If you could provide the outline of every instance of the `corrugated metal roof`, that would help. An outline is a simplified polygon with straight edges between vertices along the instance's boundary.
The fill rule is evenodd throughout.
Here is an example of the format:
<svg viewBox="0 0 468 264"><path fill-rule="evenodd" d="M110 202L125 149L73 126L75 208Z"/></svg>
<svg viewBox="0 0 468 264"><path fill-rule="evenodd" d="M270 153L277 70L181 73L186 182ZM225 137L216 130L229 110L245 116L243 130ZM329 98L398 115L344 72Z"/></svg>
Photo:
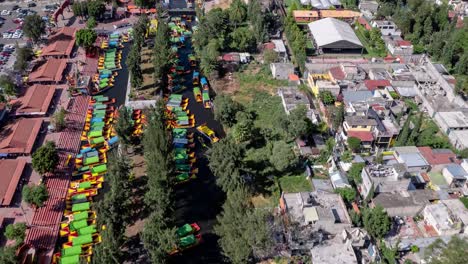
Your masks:
<svg viewBox="0 0 468 264"><path fill-rule="evenodd" d="M346 41L358 46L363 47L360 41L354 32L350 25L345 22L332 18L326 18L308 24L309 29L314 37L315 41L319 47L323 47L340 41Z"/></svg>

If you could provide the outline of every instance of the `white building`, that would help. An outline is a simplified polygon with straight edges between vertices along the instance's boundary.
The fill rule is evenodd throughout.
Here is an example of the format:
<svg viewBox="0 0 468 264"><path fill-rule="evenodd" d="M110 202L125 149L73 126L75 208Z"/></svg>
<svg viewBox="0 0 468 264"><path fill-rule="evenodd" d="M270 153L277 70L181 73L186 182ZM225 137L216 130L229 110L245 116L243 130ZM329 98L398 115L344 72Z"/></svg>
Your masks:
<svg viewBox="0 0 468 264"><path fill-rule="evenodd" d="M387 20L375 20L371 22L371 26L374 28L379 28L381 32L382 35L387 36L399 36L401 35L401 31L399 30L397 26L393 21Z"/></svg>

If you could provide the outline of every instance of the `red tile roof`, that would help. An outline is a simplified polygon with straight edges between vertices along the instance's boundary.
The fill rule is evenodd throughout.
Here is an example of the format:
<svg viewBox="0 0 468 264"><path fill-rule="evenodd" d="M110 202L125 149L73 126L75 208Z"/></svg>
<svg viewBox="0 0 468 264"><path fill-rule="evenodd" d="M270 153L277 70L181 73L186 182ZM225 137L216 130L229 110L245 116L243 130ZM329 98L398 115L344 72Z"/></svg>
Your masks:
<svg viewBox="0 0 468 264"><path fill-rule="evenodd" d="M275 45L274 43L270 42L264 44L264 49L267 50L274 50L276 46Z"/></svg>
<svg viewBox="0 0 468 264"><path fill-rule="evenodd" d="M391 84L389 80L365 80L364 83L368 90L372 91L376 90L380 88L383 88L387 86L391 86Z"/></svg>
<svg viewBox="0 0 468 264"><path fill-rule="evenodd" d="M289 76L288 76L290 81L299 81L299 76L295 74L289 74Z"/></svg>
<svg viewBox="0 0 468 264"><path fill-rule="evenodd" d="M14 195L20 178L27 162L23 159L8 159L6 160L0 160L0 169L1 173L0 182L0 197L2 206L9 206Z"/></svg>
<svg viewBox="0 0 468 264"><path fill-rule="evenodd" d="M29 75L29 82L60 82L63 77L63 72L67 65L67 59L58 59L52 58L48 60Z"/></svg>
<svg viewBox="0 0 468 264"><path fill-rule="evenodd" d="M411 41L403 40L398 40L396 41L397 45L401 47L402 46L411 46L412 44L412 42Z"/></svg>
<svg viewBox="0 0 468 264"><path fill-rule="evenodd" d="M45 115L48 109L55 92L55 86L41 85L34 85L28 88L26 94L22 97L19 98L18 103L20 105L16 112L16 115Z"/></svg>
<svg viewBox="0 0 468 264"><path fill-rule="evenodd" d="M346 76L345 72L340 68L342 67L336 66L338 67L333 67L329 69L329 72L332 77L336 80L344 80Z"/></svg>
<svg viewBox="0 0 468 264"><path fill-rule="evenodd" d="M357 20L357 21L360 25L364 26L366 30L371 30L372 28L366 19L362 17L359 17Z"/></svg>
<svg viewBox="0 0 468 264"><path fill-rule="evenodd" d="M15 120L12 124L6 126L0 133L0 153L5 154L30 154L34 145L37 136L41 128L43 120L39 118L30 118L26 119L19 119Z"/></svg>
<svg viewBox="0 0 468 264"><path fill-rule="evenodd" d="M444 149L434 150L429 147L418 147L419 151L426 161L431 165L439 165L455 163L457 162L457 157L455 153L448 149Z"/></svg>
<svg viewBox="0 0 468 264"><path fill-rule="evenodd" d="M368 142L373 141L374 138L371 132L365 131L347 131L348 137L354 137L358 138L363 142Z"/></svg>
<svg viewBox="0 0 468 264"><path fill-rule="evenodd" d="M75 42L75 36L76 28L68 27L63 27L49 38L49 44L42 49L42 56L70 56L74 46Z"/></svg>

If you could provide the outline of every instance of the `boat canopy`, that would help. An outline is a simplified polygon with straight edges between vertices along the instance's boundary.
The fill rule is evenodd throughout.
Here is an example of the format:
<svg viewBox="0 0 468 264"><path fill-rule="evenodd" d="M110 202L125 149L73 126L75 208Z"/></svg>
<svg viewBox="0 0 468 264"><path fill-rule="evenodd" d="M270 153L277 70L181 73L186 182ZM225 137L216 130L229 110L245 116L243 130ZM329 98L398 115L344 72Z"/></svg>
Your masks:
<svg viewBox="0 0 468 264"><path fill-rule="evenodd" d="M73 204L72 207L72 212L83 211L89 210L90 208L90 203L88 202L84 202L86 203Z"/></svg>
<svg viewBox="0 0 468 264"><path fill-rule="evenodd" d="M60 258L60 264L79 264L80 262L80 256L78 255L72 255L74 256L69 256Z"/></svg>
<svg viewBox="0 0 468 264"><path fill-rule="evenodd" d="M189 224L184 224L183 226L179 227L176 231L176 233L178 237L183 237L191 233L193 230L192 226Z"/></svg>
<svg viewBox="0 0 468 264"><path fill-rule="evenodd" d="M74 247L67 248L63 248L62 251L62 257L65 257L79 255L82 253L82 249L81 246L72 246Z"/></svg>
<svg viewBox="0 0 468 264"><path fill-rule="evenodd" d="M190 235L185 237L184 237L180 239L180 245L182 248L187 247L196 243L196 239L194 235Z"/></svg>
<svg viewBox="0 0 468 264"><path fill-rule="evenodd" d="M92 243L93 241L92 235L90 234L86 234L88 235L84 235L72 238L72 242L73 246L81 245L86 244Z"/></svg>

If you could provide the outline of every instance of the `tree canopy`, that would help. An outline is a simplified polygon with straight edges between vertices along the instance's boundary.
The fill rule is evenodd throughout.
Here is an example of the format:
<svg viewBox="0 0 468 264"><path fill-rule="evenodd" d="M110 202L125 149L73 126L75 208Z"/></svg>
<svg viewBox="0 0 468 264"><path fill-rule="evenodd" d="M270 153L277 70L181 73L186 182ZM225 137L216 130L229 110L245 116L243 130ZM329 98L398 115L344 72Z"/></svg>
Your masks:
<svg viewBox="0 0 468 264"><path fill-rule="evenodd" d="M336 192L341 195L344 200L349 203L353 202L355 200L357 193L355 189L350 187L347 187L343 188L338 188L337 187Z"/></svg>
<svg viewBox="0 0 468 264"><path fill-rule="evenodd" d="M312 130L312 124L310 120L307 116L307 110L305 106L303 105L299 105L299 106L292 110L289 115L288 118L288 124L287 129L289 134L294 138L303 137L309 134Z"/></svg>
<svg viewBox="0 0 468 264"><path fill-rule="evenodd" d="M331 92L326 90L324 91L320 91L319 96L319 97L324 104L326 105L330 105L334 103L335 102L335 98Z"/></svg>
<svg viewBox="0 0 468 264"><path fill-rule="evenodd" d="M89 16L93 17L97 20L101 18L105 11L105 5L104 1L100 0L91 0L87 2L87 11L89 15Z"/></svg>
<svg viewBox="0 0 468 264"><path fill-rule="evenodd" d="M14 224L10 224L6 226L5 232L4 234L7 239L11 240L15 240L16 244L17 245L18 245L22 244L25 238L26 234L26 229L27 227L25 223L16 223Z"/></svg>
<svg viewBox="0 0 468 264"><path fill-rule="evenodd" d="M130 109L126 107L123 107L119 109L119 113L115 127L116 132L119 137L120 142L121 142L127 145L132 143L133 141L133 135L132 137L133 130L133 126L132 113Z"/></svg>
<svg viewBox="0 0 468 264"><path fill-rule="evenodd" d="M274 142L270 159L271 164L275 167L275 169L281 172L283 172L288 169L293 167L293 166L297 165L298 160L291 146L284 141L277 141L275 142Z"/></svg>
<svg viewBox="0 0 468 264"><path fill-rule="evenodd" d="M467 259L468 249L468 241L466 238L455 235L447 242L445 242L439 238L433 243L426 248L424 252L425 256L425 260L430 264L462 264L466 263Z"/></svg>
<svg viewBox="0 0 468 264"><path fill-rule="evenodd" d="M76 44L84 48L89 48L93 46L97 38L97 34L96 33L93 29L85 28L86 29L81 29L76 32Z"/></svg>
<svg viewBox="0 0 468 264"><path fill-rule="evenodd" d="M16 60L13 67L14 67L14 69L18 71L22 71L26 70L29 64L29 62L33 57L34 54L32 49L31 49L27 47L18 47L16 51L17 55Z"/></svg>
<svg viewBox="0 0 468 264"><path fill-rule="evenodd" d="M361 173L366 164L362 163L353 163L348 173L349 179L350 181L355 183L357 184L362 182L362 180Z"/></svg>
<svg viewBox="0 0 468 264"><path fill-rule="evenodd" d="M369 208L362 210L363 219L363 223L364 227L369 234L373 237L379 239L383 238L387 234L390 229L391 225L390 219L388 215L380 205L375 206L377 207L371 209Z"/></svg>
<svg viewBox="0 0 468 264"><path fill-rule="evenodd" d="M17 89L15 84L13 80L10 76L6 75L1 75L0 78L0 86L2 94L6 95L7 97L10 96L16 96L17 94Z"/></svg>
<svg viewBox="0 0 468 264"><path fill-rule="evenodd" d="M354 152L358 152L360 148L361 144L361 140L359 138L353 137L348 137L347 140L348 147Z"/></svg>
<svg viewBox="0 0 468 264"><path fill-rule="evenodd" d="M29 204L38 207L42 207L44 203L48 198L48 192L46 187L43 183L39 185L35 185L31 186L27 185L23 187L22 192L22 200Z"/></svg>
<svg viewBox="0 0 468 264"><path fill-rule="evenodd" d="M247 27L239 27L234 30L229 36L231 39L229 46L231 48L238 51L247 51L251 50L255 48L256 41L252 31Z"/></svg>
<svg viewBox="0 0 468 264"><path fill-rule="evenodd" d="M242 105L235 101L233 101L231 96L221 94L221 95L216 96L214 100L214 105L217 105L214 109L214 113L215 119L219 121L224 125L231 127L236 121L236 113L242 110L243 109Z"/></svg>
<svg viewBox="0 0 468 264"><path fill-rule="evenodd" d="M7 264L17 264L18 262L18 260L16 256L16 248L11 246L3 246L5 247L0 247L0 263Z"/></svg>
<svg viewBox="0 0 468 264"><path fill-rule="evenodd" d="M41 36L41 35L45 34L45 23L39 15L35 14L31 15L26 16L23 22L23 29L24 33L27 37L31 38L33 42L36 42L40 40Z"/></svg>
<svg viewBox="0 0 468 264"><path fill-rule="evenodd" d="M57 151L55 143L53 141L49 141L35 151L32 156L32 166L39 174L44 175L42 174L53 172L57 166L59 161L58 151Z"/></svg>

